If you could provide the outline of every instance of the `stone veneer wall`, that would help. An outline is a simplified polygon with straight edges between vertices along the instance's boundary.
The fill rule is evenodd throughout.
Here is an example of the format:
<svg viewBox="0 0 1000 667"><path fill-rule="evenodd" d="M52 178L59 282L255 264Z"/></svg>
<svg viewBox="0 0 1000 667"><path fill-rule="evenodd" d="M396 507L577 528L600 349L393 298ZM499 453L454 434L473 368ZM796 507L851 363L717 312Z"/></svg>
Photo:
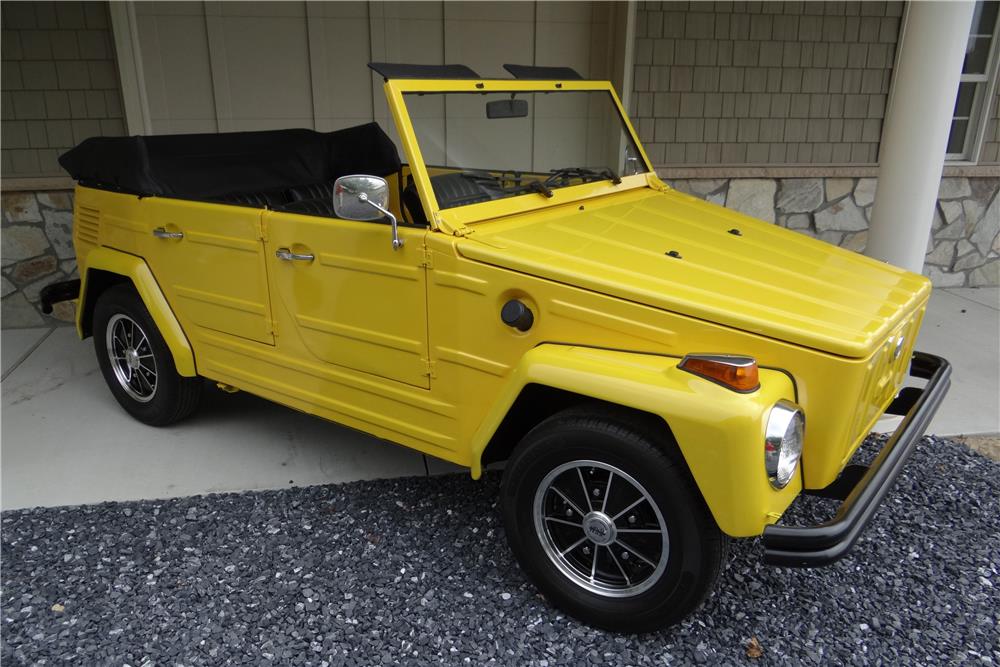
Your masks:
<svg viewBox="0 0 1000 667"><path fill-rule="evenodd" d="M70 303L57 304L53 317L42 315L38 307L39 292L46 284L78 275L71 238L72 216L72 192L14 192L2 194L2 326L9 329L72 322L74 309ZM859 252L864 250L876 182L874 178L796 178L792 179L707 179L667 180L678 189L753 216ZM924 272L938 286L1000 286L1000 178L944 178L941 184Z"/></svg>
<svg viewBox="0 0 1000 667"><path fill-rule="evenodd" d="M2 224L0 260L2 264L2 304L0 308L0 323L5 328L17 328L43 326L73 321L74 310L71 303L57 304L51 317L42 314L38 307L39 292L43 287L53 282L77 276L75 255L71 239L73 198L71 190L48 192L3 192L2 197Z"/></svg>

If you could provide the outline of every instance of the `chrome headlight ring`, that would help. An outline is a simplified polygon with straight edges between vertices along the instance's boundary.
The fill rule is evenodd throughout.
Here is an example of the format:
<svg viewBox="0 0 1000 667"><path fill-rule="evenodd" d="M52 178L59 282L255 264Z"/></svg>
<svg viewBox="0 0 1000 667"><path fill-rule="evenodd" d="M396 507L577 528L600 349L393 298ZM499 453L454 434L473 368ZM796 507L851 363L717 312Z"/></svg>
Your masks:
<svg viewBox="0 0 1000 667"><path fill-rule="evenodd" d="M790 401L780 400L772 408L769 414L765 431L764 454L765 469L772 486L777 489L784 488L792 478L801 456L804 433L805 417L800 407Z"/></svg>

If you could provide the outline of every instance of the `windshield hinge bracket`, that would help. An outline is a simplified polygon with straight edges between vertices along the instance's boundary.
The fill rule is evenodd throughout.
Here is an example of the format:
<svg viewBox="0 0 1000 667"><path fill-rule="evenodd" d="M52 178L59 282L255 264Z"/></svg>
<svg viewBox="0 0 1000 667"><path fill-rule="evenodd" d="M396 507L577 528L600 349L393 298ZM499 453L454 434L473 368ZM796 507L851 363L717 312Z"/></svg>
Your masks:
<svg viewBox="0 0 1000 667"><path fill-rule="evenodd" d="M473 230L461 224L454 226L441 218L439 213L435 211L433 218L436 228L444 232L457 236L465 236L471 233Z"/></svg>
<svg viewBox="0 0 1000 667"><path fill-rule="evenodd" d="M660 192L667 192L673 189L661 180L654 174L649 174L647 177L647 184L650 188Z"/></svg>

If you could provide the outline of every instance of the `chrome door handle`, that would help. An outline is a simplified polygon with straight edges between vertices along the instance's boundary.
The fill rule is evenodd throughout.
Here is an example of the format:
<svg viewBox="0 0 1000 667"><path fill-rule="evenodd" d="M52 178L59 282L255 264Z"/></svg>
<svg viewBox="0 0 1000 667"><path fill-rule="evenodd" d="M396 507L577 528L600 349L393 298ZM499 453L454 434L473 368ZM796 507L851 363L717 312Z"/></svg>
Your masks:
<svg viewBox="0 0 1000 667"><path fill-rule="evenodd" d="M182 239L184 236L183 232L178 231L176 232L171 232L162 227L158 227L153 230L154 237L162 239Z"/></svg>
<svg viewBox="0 0 1000 667"><path fill-rule="evenodd" d="M275 251L275 256L279 259L287 261L295 260L300 261L313 261L316 257L310 253L297 253L293 252L287 248L280 248Z"/></svg>

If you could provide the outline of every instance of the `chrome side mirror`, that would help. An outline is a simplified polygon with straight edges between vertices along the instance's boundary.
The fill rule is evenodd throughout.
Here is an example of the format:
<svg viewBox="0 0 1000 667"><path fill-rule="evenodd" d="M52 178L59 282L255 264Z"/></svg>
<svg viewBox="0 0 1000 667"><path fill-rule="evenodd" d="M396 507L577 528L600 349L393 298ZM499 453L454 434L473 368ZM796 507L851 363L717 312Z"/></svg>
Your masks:
<svg viewBox="0 0 1000 667"><path fill-rule="evenodd" d="M367 221L388 217L392 228L392 246L394 250L403 246L403 240L399 237L397 219L387 208L389 196L389 186L383 178L369 175L349 175L338 178L335 182L333 190L333 207L337 217L348 220Z"/></svg>

